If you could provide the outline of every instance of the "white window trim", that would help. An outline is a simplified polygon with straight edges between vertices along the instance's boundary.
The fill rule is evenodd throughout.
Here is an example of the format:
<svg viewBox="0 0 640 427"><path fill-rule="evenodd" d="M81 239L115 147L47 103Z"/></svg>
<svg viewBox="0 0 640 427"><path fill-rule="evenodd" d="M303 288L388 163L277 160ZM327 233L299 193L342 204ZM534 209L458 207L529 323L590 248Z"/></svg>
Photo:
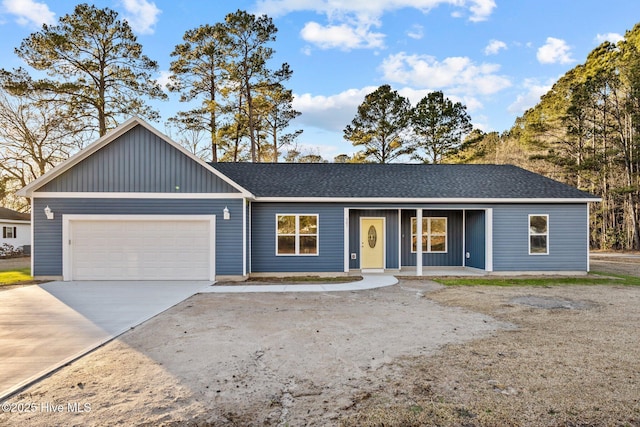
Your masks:
<svg viewBox="0 0 640 427"><path fill-rule="evenodd" d="M276 256L315 256L319 256L319 214L309 214L301 213L297 214L289 213L276 213L275 220L275 252ZM280 254L278 244L278 218L281 216L295 216L295 253L289 254ZM316 218L316 234L300 234L300 216L312 216ZM316 236L316 253L310 254L300 253L300 236ZM292 236L289 234L283 234L283 236Z"/></svg>
<svg viewBox="0 0 640 427"><path fill-rule="evenodd" d="M427 228L422 230L423 234L427 236L427 243L426 247L422 247L423 253L442 254L448 253L448 217L422 217L423 221L427 220ZM444 235L445 239L445 251L431 251L431 219L441 219L445 220L445 225L446 231ZM411 233L411 238L410 243L411 253L417 253L417 251L413 249L413 237L418 235L413 234L413 223L416 219L416 217L411 217L410 229Z"/></svg>
<svg viewBox="0 0 640 427"><path fill-rule="evenodd" d="M527 229L528 231L528 251L529 255L534 256L544 256L549 255L550 239L549 235L550 227L549 218L549 214L529 214L528 217ZM546 236L546 252L542 253L532 253L531 248L531 236ZM531 218L534 217L538 217L538 216L542 217L546 217L546 221L547 229L545 233L533 233L531 229Z"/></svg>

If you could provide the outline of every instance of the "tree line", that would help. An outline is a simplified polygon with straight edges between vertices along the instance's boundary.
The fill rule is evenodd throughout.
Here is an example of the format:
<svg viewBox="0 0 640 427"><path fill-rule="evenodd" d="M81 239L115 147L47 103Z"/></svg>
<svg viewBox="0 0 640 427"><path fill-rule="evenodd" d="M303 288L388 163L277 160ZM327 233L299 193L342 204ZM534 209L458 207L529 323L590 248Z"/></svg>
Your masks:
<svg viewBox="0 0 640 427"><path fill-rule="evenodd" d="M606 42L595 48L584 62L563 75L537 105L518 118L512 128L503 133L474 130L464 105L446 98L442 92L431 92L414 106L386 84L367 95L343 133L344 139L360 150L353 155L336 155L334 162L506 163L515 164L599 195L603 200L591 210L593 248L640 249L640 23L617 44ZM57 25L46 25L23 40L14 52L33 72L24 69L0 70L0 197L0 202L24 210L24 202L11 198L14 192L132 115L158 121L159 114L148 103L168 97L154 77L159 64L145 55L128 23L110 9L80 3L70 14L61 17ZM222 22L185 31L182 42L172 50L168 91L177 93L184 108L166 121L167 133L194 153L209 161L326 162L316 153L302 154L294 142L302 131L291 129L292 120L301 114L292 107L293 95L286 85L293 72L287 63L272 67L277 30L269 16L255 16L241 10L228 14Z"/></svg>
<svg viewBox="0 0 640 427"><path fill-rule="evenodd" d="M12 192L40 176L94 139L102 136L128 117L135 115L154 121L160 120L159 113L148 104L152 100L166 100L168 96L155 78L159 64L146 55L127 21L120 19L116 11L81 3L69 14L62 16L56 25L48 25L24 39L14 52L32 71L21 68L10 70L0 69L0 117L5 125L0 130L0 200L6 202ZM183 108L166 122L167 133L195 154L209 161L296 162L325 162L318 153L301 153L294 142L303 130L291 129L291 121L301 114L292 107L293 93L285 87L293 72L287 63L271 67L277 30L270 17L258 16L239 10L227 15L223 22L203 25L185 32L182 40L171 53L168 90L179 95ZM442 92L434 92L411 109L409 101L384 84L365 99L352 123L345 128L345 139L363 149L354 156L337 156L334 161L390 162L399 159L439 162L450 149L459 144L471 126L465 107L444 97Z"/></svg>
<svg viewBox="0 0 640 427"><path fill-rule="evenodd" d="M470 163L507 163L516 164L585 190L602 198L602 202L591 206L591 247L605 249L640 250L640 23L618 43L604 42L590 53L584 63L576 66L559 79L541 99L539 103L517 119L513 127L503 134L475 131L468 137L460 150L447 160L454 162Z"/></svg>
<svg viewBox="0 0 640 427"><path fill-rule="evenodd" d="M356 116L344 130L344 139L361 148L352 158L341 156L335 160L341 161L387 163L400 159L417 161L423 163L439 163L460 147L464 139L472 130L471 118L467 112L465 106L459 102L453 102L440 91L431 92L412 107L409 100L387 85L382 85L372 93L365 96L364 102L358 107Z"/></svg>
<svg viewBox="0 0 640 427"><path fill-rule="evenodd" d="M15 53L32 71L21 68L0 71L0 172L0 200L6 201L12 192L35 179L97 137L102 136L132 114L154 121L160 120L159 113L148 104L152 100L164 100L169 98L153 75L158 72L158 63L145 55L127 21L120 19L116 11L81 3L69 14L62 16L56 25L43 25L41 30L30 35L15 49ZM300 114L292 108L293 94L285 85L293 73L287 63L274 68L270 67L277 30L269 16L257 16L239 10L227 15L223 22L188 30L172 52L168 90L178 94L185 108L167 120L168 132L194 153L210 161L277 161L284 147L290 146L301 131L288 131L290 121Z"/></svg>

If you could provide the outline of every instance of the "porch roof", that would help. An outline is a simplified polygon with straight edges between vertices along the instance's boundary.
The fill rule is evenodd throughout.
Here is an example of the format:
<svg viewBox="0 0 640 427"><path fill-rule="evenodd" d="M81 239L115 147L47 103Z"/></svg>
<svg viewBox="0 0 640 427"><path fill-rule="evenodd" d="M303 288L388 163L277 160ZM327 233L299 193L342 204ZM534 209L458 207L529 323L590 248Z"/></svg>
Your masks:
<svg viewBox="0 0 640 427"><path fill-rule="evenodd" d="M265 198L325 198L456 199L576 199L587 202L596 200L594 196L570 186L512 165L435 165L413 164L350 164L230 163L213 163L212 166L226 176L258 197Z"/></svg>

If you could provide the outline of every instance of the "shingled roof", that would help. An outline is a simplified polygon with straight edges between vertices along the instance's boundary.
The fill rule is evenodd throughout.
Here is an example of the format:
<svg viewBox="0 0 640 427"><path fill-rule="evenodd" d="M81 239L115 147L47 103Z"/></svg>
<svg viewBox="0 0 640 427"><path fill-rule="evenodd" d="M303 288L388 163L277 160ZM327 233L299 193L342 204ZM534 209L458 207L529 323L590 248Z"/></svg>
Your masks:
<svg viewBox="0 0 640 427"><path fill-rule="evenodd" d="M412 164L340 164L330 163L320 164L260 163L212 163L213 167L257 197L300 198L375 198L396 199L400 198L421 199L578 199L586 201L595 201L596 197L573 187L511 165L434 165Z"/></svg>
<svg viewBox="0 0 640 427"><path fill-rule="evenodd" d="M0 220L24 221L30 221L30 214L25 213L21 213L4 207L0 207Z"/></svg>

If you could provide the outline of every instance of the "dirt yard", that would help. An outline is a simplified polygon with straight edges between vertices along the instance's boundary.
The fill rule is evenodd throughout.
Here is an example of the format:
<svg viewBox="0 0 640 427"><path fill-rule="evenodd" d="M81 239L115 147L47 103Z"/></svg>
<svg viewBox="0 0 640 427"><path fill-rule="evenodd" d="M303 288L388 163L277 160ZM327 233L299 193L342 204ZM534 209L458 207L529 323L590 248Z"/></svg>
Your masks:
<svg viewBox="0 0 640 427"><path fill-rule="evenodd" d="M7 401L20 411L0 413L0 425L133 425L252 426L265 425L421 426L425 425L512 426L639 426L640 418L640 288L616 286L482 287L443 287L429 281L404 280L394 287L359 292L306 294L197 295L54 374Z"/></svg>

